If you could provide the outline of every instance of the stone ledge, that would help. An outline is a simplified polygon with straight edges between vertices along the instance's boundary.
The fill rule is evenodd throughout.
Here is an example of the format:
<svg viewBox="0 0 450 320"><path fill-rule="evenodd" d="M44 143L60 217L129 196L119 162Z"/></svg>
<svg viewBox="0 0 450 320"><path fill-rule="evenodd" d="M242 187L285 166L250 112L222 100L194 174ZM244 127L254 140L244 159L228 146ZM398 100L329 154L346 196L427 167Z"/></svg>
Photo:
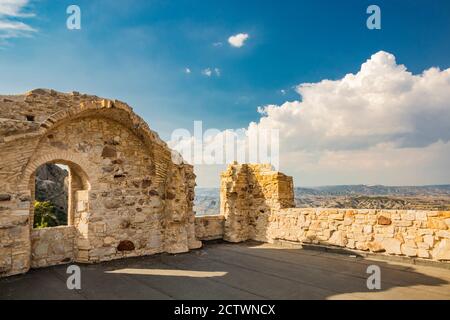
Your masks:
<svg viewBox="0 0 450 320"><path fill-rule="evenodd" d="M314 244L308 244L286 240L276 239L271 243L278 245L295 249L302 249L306 250L326 252L331 253L342 255L354 255L361 258L374 258L380 260L404 263L415 265L428 266L441 268L450 270L450 262L429 260L427 259L415 258L404 256L397 256L370 252L352 249Z"/></svg>

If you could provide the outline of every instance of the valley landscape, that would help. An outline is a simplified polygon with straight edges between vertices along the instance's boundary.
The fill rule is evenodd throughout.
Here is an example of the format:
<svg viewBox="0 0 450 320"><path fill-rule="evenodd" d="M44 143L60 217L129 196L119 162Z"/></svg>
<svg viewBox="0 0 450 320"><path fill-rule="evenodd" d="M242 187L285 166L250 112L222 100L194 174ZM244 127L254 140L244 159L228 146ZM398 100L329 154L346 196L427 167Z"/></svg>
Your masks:
<svg viewBox="0 0 450 320"><path fill-rule="evenodd" d="M313 207L371 209L425 210L450 210L450 185L410 186L357 185L340 185L336 186L304 187L294 187L296 207L302 208ZM194 210L197 215L212 215L219 214L220 209L219 192L219 188L196 188L196 193Z"/></svg>

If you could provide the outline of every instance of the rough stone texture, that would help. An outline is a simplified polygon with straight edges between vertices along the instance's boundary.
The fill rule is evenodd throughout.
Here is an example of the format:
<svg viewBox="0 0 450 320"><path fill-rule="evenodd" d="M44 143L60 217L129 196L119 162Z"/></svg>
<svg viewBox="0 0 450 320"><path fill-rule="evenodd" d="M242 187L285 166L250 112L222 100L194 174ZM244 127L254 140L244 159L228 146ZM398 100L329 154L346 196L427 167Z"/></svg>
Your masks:
<svg viewBox="0 0 450 320"><path fill-rule="evenodd" d="M444 261L450 261L450 233L447 221L450 216L450 212L446 211L383 210L316 208L293 208L293 197L292 178L271 170L268 165L241 165L233 164L222 174L221 189L221 214L225 217L224 239L231 242L238 242L250 239L269 242L283 240L324 245L329 245L393 255L399 255Z"/></svg>
<svg viewBox="0 0 450 320"><path fill-rule="evenodd" d="M75 228L72 226L61 226L57 227L40 229L34 229L31 233L31 267L35 268L61 264L72 262L74 259L74 254Z"/></svg>
<svg viewBox="0 0 450 320"><path fill-rule="evenodd" d="M167 146L129 106L125 103L77 93L65 94L50 90L37 89L22 95L0 97L0 276L24 273L32 266L43 266L59 263L61 257L71 253L73 261L90 263L132 256L147 255L161 252L178 253L202 246L195 236L193 204L195 180L192 166L180 161L172 162L172 152ZM67 165L70 169L69 184L69 228L60 228L49 231L33 230L34 173L41 164L58 162ZM57 247L44 244L50 235L64 239L64 245ZM119 243L125 240L133 241L135 250L117 251ZM73 252L66 243L72 239L67 230L73 229Z"/></svg>
<svg viewBox="0 0 450 320"><path fill-rule="evenodd" d="M294 206L293 178L272 170L270 165L241 164L243 165L232 164L221 174L220 209L221 214L225 216L224 240L231 242L239 242L251 239L261 240L265 240L264 235L257 232L262 229L267 218L271 213L281 209Z"/></svg>
<svg viewBox="0 0 450 320"><path fill-rule="evenodd" d="M203 216L199 216L195 218L195 232L197 239L202 240L213 240L222 239L224 234L224 223L225 219L223 215L207 215Z"/></svg>
<svg viewBox="0 0 450 320"><path fill-rule="evenodd" d="M31 267L40 267L73 261L91 263L133 256L148 255L163 252L178 253L202 246L196 235L202 239L221 238L231 242L239 242L251 239L269 242L284 240L338 246L346 248L444 261L450 261L450 211L366 210L319 208L294 208L293 182L291 177L272 170L269 165L231 164L221 176L221 217L204 217L196 219L193 210L195 176L192 166L184 163L178 156L172 162L172 151L127 104L77 93L65 94L50 90L36 89L24 95L0 97L0 276L24 273ZM37 168L46 163L61 163L70 167L69 182L68 226L48 229L33 230L34 179Z"/></svg>
<svg viewBox="0 0 450 320"><path fill-rule="evenodd" d="M133 242L128 240L122 240L117 247L117 250L120 251L131 251L135 250L135 246ZM105 242L111 243L115 240L113 238L109 238L112 240L109 240L105 239Z"/></svg>

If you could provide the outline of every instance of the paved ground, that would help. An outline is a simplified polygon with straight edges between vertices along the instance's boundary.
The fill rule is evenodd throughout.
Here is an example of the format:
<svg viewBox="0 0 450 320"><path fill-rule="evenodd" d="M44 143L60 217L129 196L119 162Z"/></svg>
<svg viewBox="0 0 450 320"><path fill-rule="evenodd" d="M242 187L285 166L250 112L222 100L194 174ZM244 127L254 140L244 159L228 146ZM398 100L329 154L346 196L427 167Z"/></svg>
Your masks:
<svg viewBox="0 0 450 320"><path fill-rule="evenodd" d="M66 286L66 266L62 266L33 270L24 275L0 279L0 299L450 299L450 270L445 269L358 258L312 250L292 249L273 245L250 242L242 244L207 244L203 249L180 255L161 255L120 260L96 265L82 265L82 290L69 291ZM381 290L371 291L366 288L367 266L377 264L381 269Z"/></svg>

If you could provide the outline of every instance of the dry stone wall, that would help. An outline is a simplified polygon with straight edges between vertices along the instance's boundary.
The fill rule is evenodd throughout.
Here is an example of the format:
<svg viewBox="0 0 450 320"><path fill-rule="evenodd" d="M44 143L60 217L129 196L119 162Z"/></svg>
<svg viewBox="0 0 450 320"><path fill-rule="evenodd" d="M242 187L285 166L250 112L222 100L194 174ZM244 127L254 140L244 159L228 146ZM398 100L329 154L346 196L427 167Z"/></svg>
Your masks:
<svg viewBox="0 0 450 320"><path fill-rule="evenodd" d="M238 242L250 239L268 242L280 240L327 245L391 255L397 255L441 261L450 261L450 211L380 210L368 210L320 208L294 208L292 178L271 170L268 165L241 165L233 164L222 174L221 191L221 214L225 217L224 240Z"/></svg>
<svg viewBox="0 0 450 320"><path fill-rule="evenodd" d="M292 208L283 209L268 216L266 226L260 229L255 239L267 241L284 240L334 246L365 251L444 261L450 261L450 212L401 210L359 210L351 209Z"/></svg>
<svg viewBox="0 0 450 320"><path fill-rule="evenodd" d="M76 229L72 226L59 226L52 228L36 229L32 230L31 237L31 267L35 268L61 264L72 262L75 256L74 248L75 234Z"/></svg>
<svg viewBox="0 0 450 320"><path fill-rule="evenodd" d="M207 215L203 216L199 216L195 218L195 232L197 239L202 240L212 240L223 239L224 233L224 225L225 219L223 215Z"/></svg>
<svg viewBox="0 0 450 320"><path fill-rule="evenodd" d="M77 93L65 94L50 90L37 89L20 96L0 96L0 276L26 272L32 266L44 266L66 262L71 254L74 261L91 263L126 257L152 254L162 252L177 253L200 247L202 243L195 238L195 219L193 209L195 178L193 167L180 160L172 161L172 152L167 146L129 106L122 102ZM69 212L69 228L59 228L51 230L33 230L34 175L37 168L44 163L65 163L70 169ZM59 246L50 244L52 238L62 242ZM73 240L73 250L69 244Z"/></svg>

